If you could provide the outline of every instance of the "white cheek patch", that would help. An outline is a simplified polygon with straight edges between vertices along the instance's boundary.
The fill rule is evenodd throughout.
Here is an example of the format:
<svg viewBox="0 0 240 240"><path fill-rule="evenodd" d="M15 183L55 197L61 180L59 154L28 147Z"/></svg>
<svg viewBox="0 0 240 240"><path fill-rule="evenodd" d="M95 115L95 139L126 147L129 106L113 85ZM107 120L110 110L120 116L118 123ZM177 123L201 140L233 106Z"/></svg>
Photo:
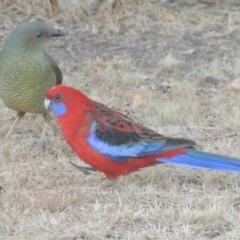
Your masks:
<svg viewBox="0 0 240 240"><path fill-rule="evenodd" d="M49 99L45 98L44 101L44 106L47 110L50 106L51 104L51 101Z"/></svg>

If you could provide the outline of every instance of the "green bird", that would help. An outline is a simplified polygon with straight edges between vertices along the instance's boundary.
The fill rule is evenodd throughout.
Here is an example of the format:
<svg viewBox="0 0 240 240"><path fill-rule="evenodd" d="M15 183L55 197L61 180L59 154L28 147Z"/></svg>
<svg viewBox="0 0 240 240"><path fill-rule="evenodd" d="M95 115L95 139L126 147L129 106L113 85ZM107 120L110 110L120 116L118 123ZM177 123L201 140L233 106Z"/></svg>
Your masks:
<svg viewBox="0 0 240 240"><path fill-rule="evenodd" d="M65 36L65 33L59 30L53 28L40 21L32 21L22 23L12 30L5 42L0 57L0 97L7 108L17 111L17 117L8 132L6 138L10 136L15 126L24 115L26 112L36 114L43 114L45 121L45 125L42 130L41 141L42 143L50 118L49 113L44 106L44 99L46 90L58 84L62 84L62 74L57 64L48 53L43 50L43 46L47 41L53 37Z"/></svg>

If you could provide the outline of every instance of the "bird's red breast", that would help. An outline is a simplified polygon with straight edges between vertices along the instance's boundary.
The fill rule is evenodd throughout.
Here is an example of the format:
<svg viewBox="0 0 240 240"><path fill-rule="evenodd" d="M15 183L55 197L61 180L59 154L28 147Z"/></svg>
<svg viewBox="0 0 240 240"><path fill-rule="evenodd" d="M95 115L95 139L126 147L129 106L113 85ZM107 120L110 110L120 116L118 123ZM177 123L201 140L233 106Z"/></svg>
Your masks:
<svg viewBox="0 0 240 240"><path fill-rule="evenodd" d="M76 111L72 112L70 110L69 114L75 114L74 117L67 115L58 118L62 131L63 135L67 142L80 158L82 160L93 167L95 169L102 172L106 175L108 179L112 180L116 180L119 176L128 174L132 172L137 171L141 168L146 167L161 163L155 159L159 158L170 158L176 155L187 153L187 149L183 148L169 151L162 153L138 158L128 157L126 162L123 163L117 162L97 151L93 149L90 145L87 140L90 134L90 125L93 120L97 116L103 120L107 122L111 122L115 113L110 111L107 107L104 112L102 109L103 105L92 101L87 103ZM141 129L142 130L140 126L135 126L126 116L122 115L126 122L122 122L116 123L116 128L120 128L131 132L137 129ZM120 127L121 123L123 127Z"/></svg>

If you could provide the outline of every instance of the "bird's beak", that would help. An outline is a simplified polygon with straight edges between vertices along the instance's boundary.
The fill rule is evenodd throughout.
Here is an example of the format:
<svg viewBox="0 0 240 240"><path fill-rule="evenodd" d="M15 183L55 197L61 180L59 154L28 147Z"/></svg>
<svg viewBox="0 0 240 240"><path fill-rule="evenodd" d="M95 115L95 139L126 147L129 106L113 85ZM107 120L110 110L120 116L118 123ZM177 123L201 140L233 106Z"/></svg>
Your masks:
<svg viewBox="0 0 240 240"><path fill-rule="evenodd" d="M53 32L52 37L66 36L64 35L66 35L63 31L56 29L55 28L54 34Z"/></svg>
<svg viewBox="0 0 240 240"><path fill-rule="evenodd" d="M44 103L44 107L48 110L51 104L51 101L49 99L45 98Z"/></svg>

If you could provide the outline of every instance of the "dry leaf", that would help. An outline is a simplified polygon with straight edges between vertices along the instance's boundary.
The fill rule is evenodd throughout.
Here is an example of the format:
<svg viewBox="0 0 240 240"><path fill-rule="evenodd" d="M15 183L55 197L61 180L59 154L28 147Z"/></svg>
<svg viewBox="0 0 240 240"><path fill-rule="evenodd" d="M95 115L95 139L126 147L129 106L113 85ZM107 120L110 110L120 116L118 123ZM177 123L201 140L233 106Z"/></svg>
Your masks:
<svg viewBox="0 0 240 240"><path fill-rule="evenodd" d="M175 20L175 15L173 13L169 12L165 12L164 14L164 18L167 20L171 21Z"/></svg>
<svg viewBox="0 0 240 240"><path fill-rule="evenodd" d="M95 66L98 67L105 67L106 64L105 63L102 59L97 59L95 63Z"/></svg>
<svg viewBox="0 0 240 240"><path fill-rule="evenodd" d="M119 53L118 52L117 50L111 50L110 54L111 52L111 55L115 55Z"/></svg>
<svg viewBox="0 0 240 240"><path fill-rule="evenodd" d="M240 90L240 78L238 78L236 79L226 86L224 89L227 90L232 91L230 90L236 91Z"/></svg>
<svg viewBox="0 0 240 240"><path fill-rule="evenodd" d="M133 103L138 105L142 105L146 103L146 98L144 97L140 94L135 94L133 97Z"/></svg>
<svg viewBox="0 0 240 240"><path fill-rule="evenodd" d="M182 51L182 54L186 55L190 55L196 52L196 49L190 48L192 49L185 50L187 51Z"/></svg>

